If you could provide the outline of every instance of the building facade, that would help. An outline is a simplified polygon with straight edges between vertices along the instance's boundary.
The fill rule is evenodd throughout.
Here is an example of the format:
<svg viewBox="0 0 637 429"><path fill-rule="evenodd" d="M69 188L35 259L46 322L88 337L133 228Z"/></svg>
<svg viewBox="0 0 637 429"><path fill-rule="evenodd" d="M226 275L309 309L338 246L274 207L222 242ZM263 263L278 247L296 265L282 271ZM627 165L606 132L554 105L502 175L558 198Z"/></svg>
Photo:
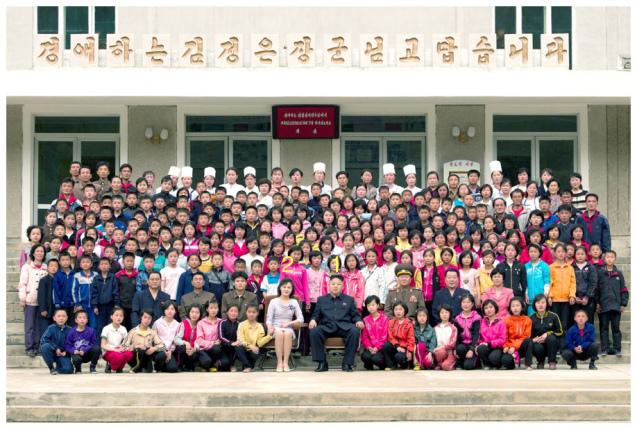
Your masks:
<svg viewBox="0 0 637 429"><path fill-rule="evenodd" d="M602 7L515 7L340 8L68 7L21 7L8 9L7 65L12 83L7 103L7 140L8 220L8 238L23 238L25 227L39 220L57 194L57 187L73 159L91 165L105 159L115 166L127 161L135 167L134 178L147 169L164 176L171 165L191 165L198 180L205 166L214 166L219 173L229 167L255 166L258 177L268 176L271 167L300 168L305 172L304 184L310 184L312 162L323 161L333 182L336 171L347 170L354 178L362 168L371 168L377 181L383 163L415 164L421 185L426 171L462 167L464 160L474 161L487 183L489 161L501 160L507 177L515 181L515 170L524 164L536 180L542 168L550 167L563 182L573 170L582 173L585 188L600 195L600 209L608 214L615 235L629 235L630 97L606 84L626 80L630 66L630 8ZM273 105L339 106L335 138L286 139L274 138ZM209 61L197 70L180 64L182 40L199 32L208 36L210 48L203 49ZM253 36L267 34L280 42L278 67L256 67L252 45ZM130 35L134 42L134 66L112 67L108 35ZM236 33L245 41L237 53L246 59L239 67L228 67L215 49L219 34L230 38ZM145 66L145 39L165 34L170 67ZM566 34L562 66L545 68L543 34ZM290 34L313 35L315 55L311 64L293 64L294 44L286 43ZM97 34L94 67L78 66L74 57L76 37ZM472 36L486 34L493 50L492 66L481 70L471 66L474 55ZM340 34L347 34L350 50L347 67L329 67L329 40ZM59 34L59 64L50 68L38 66L41 40ZM528 35L529 67L508 63L513 51L506 36ZM418 34L418 63L409 67L401 67L404 35ZM364 39L371 34L371 51L379 46L375 35L383 35L385 64L374 67ZM457 46L455 67L444 63L451 42L444 35L452 35Z"/></svg>

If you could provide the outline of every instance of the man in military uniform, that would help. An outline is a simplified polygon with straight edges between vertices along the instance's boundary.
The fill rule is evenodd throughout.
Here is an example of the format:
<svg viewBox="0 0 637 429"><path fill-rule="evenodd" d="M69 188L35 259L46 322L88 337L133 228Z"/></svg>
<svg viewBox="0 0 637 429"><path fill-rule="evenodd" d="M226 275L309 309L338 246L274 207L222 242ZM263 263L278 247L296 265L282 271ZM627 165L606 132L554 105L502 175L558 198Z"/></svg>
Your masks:
<svg viewBox="0 0 637 429"><path fill-rule="evenodd" d="M396 303L402 302L407 304L409 310L406 316L415 321L417 310L426 308L421 289L411 288L410 284L414 273L414 267L408 264L398 264L395 269L398 287L388 293L385 304L385 313L389 319L393 318L393 308Z"/></svg>

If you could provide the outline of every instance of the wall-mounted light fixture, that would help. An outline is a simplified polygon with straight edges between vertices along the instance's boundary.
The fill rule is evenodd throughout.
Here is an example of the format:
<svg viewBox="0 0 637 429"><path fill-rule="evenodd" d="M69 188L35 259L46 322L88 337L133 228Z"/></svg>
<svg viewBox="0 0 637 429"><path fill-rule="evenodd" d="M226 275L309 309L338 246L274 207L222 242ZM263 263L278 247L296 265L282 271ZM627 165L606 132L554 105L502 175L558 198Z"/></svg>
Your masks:
<svg viewBox="0 0 637 429"><path fill-rule="evenodd" d="M145 129L145 133L144 134L145 138L155 144L159 144L161 140L162 141L166 141L168 138L168 130L164 128L163 130L162 128L159 134L155 134L152 128L150 127L149 127Z"/></svg>
<svg viewBox="0 0 637 429"><path fill-rule="evenodd" d="M452 129L452 136L456 138L460 143L467 143L468 141L474 137L476 132L475 127L471 126L468 127L466 131L462 131L459 126L454 126Z"/></svg>

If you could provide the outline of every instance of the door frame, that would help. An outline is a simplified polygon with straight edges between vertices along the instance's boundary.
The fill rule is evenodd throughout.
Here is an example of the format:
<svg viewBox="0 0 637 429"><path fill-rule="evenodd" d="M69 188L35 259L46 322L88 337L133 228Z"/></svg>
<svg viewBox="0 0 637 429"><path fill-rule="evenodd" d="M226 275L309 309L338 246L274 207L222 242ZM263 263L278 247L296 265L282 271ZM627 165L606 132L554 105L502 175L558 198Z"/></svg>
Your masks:
<svg viewBox="0 0 637 429"><path fill-rule="evenodd" d="M341 148L340 152L342 169L346 169L347 165L345 156L346 152L345 148L347 141L362 141L377 140L379 143L379 172L378 183L381 184L382 170L382 165L387 162L387 142L393 140L402 141L400 140L421 141L421 157L420 157L422 176L426 176L427 168L427 156L428 152L427 141L427 133L376 133L372 132L368 133L358 132L360 133L342 133L340 137L341 144ZM424 186L426 182L426 177L420 177L417 185Z"/></svg>
<svg viewBox="0 0 637 429"><path fill-rule="evenodd" d="M73 152L72 159L81 161L81 143L84 141L102 141L115 142L115 165L111 166L112 173L116 172L119 165L120 155L120 134L114 133L82 133L78 134L74 133L33 133L33 157L32 161L34 176L32 187L32 195L33 219L38 220L38 211L49 208L51 204L40 204L38 201L38 184L39 166L38 162L39 148L38 142L43 141L60 141L73 142Z"/></svg>
<svg viewBox="0 0 637 429"><path fill-rule="evenodd" d="M530 169L530 180L535 180L539 178L540 172L540 141L553 139L558 140L573 140L573 171L579 171L580 163L578 155L579 151L578 142L578 132L498 132L493 134L494 149L495 159L497 159L498 140L523 140L531 142L531 165L527 167ZM518 178L508 178L514 182Z"/></svg>

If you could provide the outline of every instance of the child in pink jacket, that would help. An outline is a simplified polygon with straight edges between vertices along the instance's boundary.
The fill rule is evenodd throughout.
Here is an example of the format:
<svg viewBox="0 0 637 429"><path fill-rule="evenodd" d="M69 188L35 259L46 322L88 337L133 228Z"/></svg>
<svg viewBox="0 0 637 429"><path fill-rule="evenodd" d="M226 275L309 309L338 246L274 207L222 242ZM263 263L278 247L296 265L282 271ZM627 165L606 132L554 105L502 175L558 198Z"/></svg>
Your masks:
<svg viewBox="0 0 637 429"><path fill-rule="evenodd" d="M480 328L480 335L477 348L477 353L485 369L496 369L501 367L502 349L507 337L507 331L503 320L498 317L498 305L492 300L487 300L483 302L482 309L484 316L481 321Z"/></svg>
<svg viewBox="0 0 637 429"><path fill-rule="evenodd" d="M362 347L361 356L365 369L369 370L373 370L375 365L382 370L386 367L382 350L383 345L388 339L388 318L381 310L379 313L380 303L380 298L375 295L371 295L365 299L365 305L369 314L363 320L365 326L361 333L361 345Z"/></svg>
<svg viewBox="0 0 637 429"><path fill-rule="evenodd" d="M358 311L361 312L362 310L365 291L365 280L360 270L359 261L355 254L349 254L345 259L344 265L346 270L343 272L344 282L344 286L343 293L348 295L354 298Z"/></svg>
<svg viewBox="0 0 637 429"><path fill-rule="evenodd" d="M436 336L436 341L437 345L434 354L437 365L436 369L441 369L447 371L454 370L456 361L455 352L458 331L456 326L452 323L450 319L452 315L452 309L449 305L443 304L439 310L439 317L441 321L434 329Z"/></svg>

